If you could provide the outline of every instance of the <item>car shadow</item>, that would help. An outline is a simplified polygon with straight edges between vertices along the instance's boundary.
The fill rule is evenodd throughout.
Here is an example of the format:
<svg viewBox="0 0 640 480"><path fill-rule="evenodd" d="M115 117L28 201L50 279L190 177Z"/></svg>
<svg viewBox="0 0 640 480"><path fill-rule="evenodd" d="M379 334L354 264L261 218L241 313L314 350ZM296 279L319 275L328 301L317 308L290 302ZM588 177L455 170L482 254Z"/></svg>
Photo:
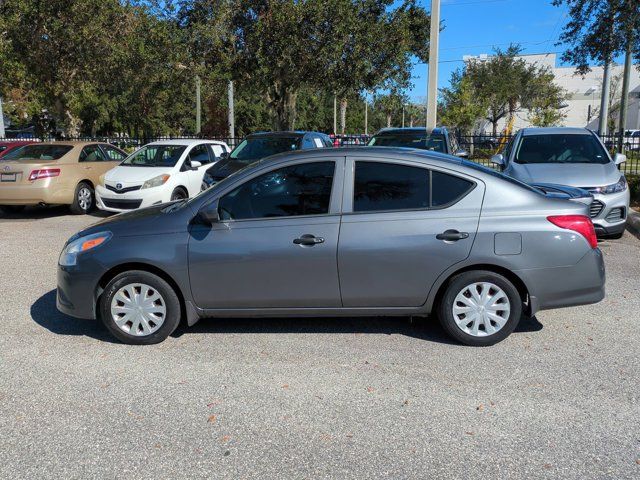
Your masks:
<svg viewBox="0 0 640 480"><path fill-rule="evenodd" d="M10 220L25 221L68 216L72 215L68 206L38 206L26 207L23 211L15 213L8 213L0 212L0 220ZM97 218L105 218L114 214L97 209L95 209L87 215Z"/></svg>
<svg viewBox="0 0 640 480"><path fill-rule="evenodd" d="M270 334L274 333L325 334L329 333L344 334L397 334L432 342L453 345L461 345L449 337L436 319L417 317L288 317L284 318L217 318L203 319L190 328L182 323L171 336L177 338L187 334L246 334L259 333ZM110 335L100 321L77 319L59 312L56 307L56 290L51 290L37 300L31 307L31 316L35 322L55 334L73 336L84 336L112 343L118 343ZM521 333L541 331L543 326L535 317L523 317L514 333Z"/></svg>
<svg viewBox="0 0 640 480"><path fill-rule="evenodd" d="M70 336L84 336L111 343L118 343L107 331L100 321L93 320L77 319L59 312L56 306L56 290L54 289L45 294L33 303L30 310L31 316L34 321L54 334Z"/></svg>

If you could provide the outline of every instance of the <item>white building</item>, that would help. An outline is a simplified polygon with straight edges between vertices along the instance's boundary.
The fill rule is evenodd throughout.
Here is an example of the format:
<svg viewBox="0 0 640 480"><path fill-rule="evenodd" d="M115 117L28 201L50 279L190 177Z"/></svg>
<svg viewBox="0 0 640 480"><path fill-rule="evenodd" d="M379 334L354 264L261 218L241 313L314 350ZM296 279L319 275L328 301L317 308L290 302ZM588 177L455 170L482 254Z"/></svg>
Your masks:
<svg viewBox="0 0 640 480"><path fill-rule="evenodd" d="M556 53L524 55L519 57L530 63L548 67L554 73L556 83L568 92L566 106L563 110L566 116L560 125L575 127L585 127L597 130L603 77L603 67L593 66L590 72L583 76L575 73L575 67L558 67ZM626 123L626 129L640 129L640 72L635 64L631 72L629 89L628 108ZM611 66L611 73L610 118L614 118L617 130L622 86L623 70L624 66L616 64ZM528 112L517 112L513 130L529 126ZM481 55L476 57L468 56L463 57L464 61L472 60L481 61L491 58L487 55ZM484 125L484 131L490 131L491 125ZM499 126L499 131L505 127L505 120Z"/></svg>

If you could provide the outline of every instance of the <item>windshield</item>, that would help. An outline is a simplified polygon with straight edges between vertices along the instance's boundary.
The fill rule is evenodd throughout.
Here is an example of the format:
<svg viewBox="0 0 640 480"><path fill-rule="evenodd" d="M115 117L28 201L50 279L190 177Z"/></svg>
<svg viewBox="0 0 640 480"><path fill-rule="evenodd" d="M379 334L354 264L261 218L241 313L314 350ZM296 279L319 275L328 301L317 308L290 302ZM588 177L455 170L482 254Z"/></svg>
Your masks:
<svg viewBox="0 0 640 480"><path fill-rule="evenodd" d="M13 160L28 159L45 160L50 161L59 159L71 150L73 147L69 145L27 145L14 150L6 154L3 158L3 160Z"/></svg>
<svg viewBox="0 0 640 480"><path fill-rule="evenodd" d="M300 137L264 137L258 137L248 138L243 141L233 150L229 156L231 159L249 164L259 159L272 155L289 151L300 149Z"/></svg>
<svg viewBox="0 0 640 480"><path fill-rule="evenodd" d="M609 163L608 155L601 145L592 135L570 134L551 134L549 135L529 135L523 136L516 151L514 162L521 164L564 164L568 163L583 164L605 164Z"/></svg>
<svg viewBox="0 0 640 480"><path fill-rule="evenodd" d="M121 165L126 166L157 167L174 167L187 147L183 145L149 145L143 147L135 152L124 160Z"/></svg>
<svg viewBox="0 0 640 480"><path fill-rule="evenodd" d="M374 136L370 141L368 145L369 146L404 147L435 151L437 152L446 153L444 136L440 134L427 134L426 131L423 133L408 134L386 135Z"/></svg>

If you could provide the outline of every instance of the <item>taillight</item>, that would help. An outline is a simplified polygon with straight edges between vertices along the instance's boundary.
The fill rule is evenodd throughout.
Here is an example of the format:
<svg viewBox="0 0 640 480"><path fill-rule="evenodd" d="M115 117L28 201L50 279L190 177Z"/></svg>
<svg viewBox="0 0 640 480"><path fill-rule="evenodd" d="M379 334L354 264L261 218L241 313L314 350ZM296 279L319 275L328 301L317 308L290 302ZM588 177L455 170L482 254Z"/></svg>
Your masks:
<svg viewBox="0 0 640 480"><path fill-rule="evenodd" d="M597 248L597 238L593 223L589 217L582 215L559 215L557 216L551 216L547 217L548 221L561 228L574 231L580 234L588 241L589 245L593 248Z"/></svg>
<svg viewBox="0 0 640 480"><path fill-rule="evenodd" d="M32 181L45 178L56 177L60 175L60 169L56 168L48 168L44 169L34 170L30 173L28 180Z"/></svg>

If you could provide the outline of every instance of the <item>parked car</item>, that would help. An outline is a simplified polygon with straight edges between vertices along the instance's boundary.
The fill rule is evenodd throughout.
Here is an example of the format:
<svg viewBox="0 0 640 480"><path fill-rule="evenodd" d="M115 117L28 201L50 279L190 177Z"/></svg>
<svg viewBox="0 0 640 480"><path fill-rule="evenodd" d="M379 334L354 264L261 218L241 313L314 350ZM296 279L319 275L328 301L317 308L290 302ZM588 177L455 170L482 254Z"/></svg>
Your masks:
<svg viewBox="0 0 640 480"><path fill-rule="evenodd" d="M276 154L290 151L333 147L332 142L329 136L320 132L300 131L284 131L280 132L261 132L248 135L241 143L236 146L232 152L206 171L203 183L203 191L217 182L252 163L266 157Z"/></svg>
<svg viewBox="0 0 640 480"><path fill-rule="evenodd" d="M436 313L449 335L468 345L491 345L505 338L514 330L524 312L532 316L539 310L599 302L604 296L605 267L586 205L557 198L475 163L432 152L402 149L353 147L282 154L254 164L220 182L196 198L111 217L76 234L65 244L59 259L57 305L62 312L80 318L101 318L109 331L124 343L149 344L164 340L184 317L189 326L204 317L358 316L418 316Z"/></svg>
<svg viewBox="0 0 640 480"><path fill-rule="evenodd" d="M195 196L202 190L203 178L207 169L219 162L222 157L231 150L225 142L206 140L167 140L147 144L129 156L118 166L108 172L101 178L96 190L97 204L100 209L112 212L122 212Z"/></svg>
<svg viewBox="0 0 640 480"><path fill-rule="evenodd" d="M640 130L626 130L624 136L623 142L624 144L625 150L629 150L636 151L640 150Z"/></svg>
<svg viewBox="0 0 640 480"><path fill-rule="evenodd" d="M411 127L406 128L386 128L381 130L372 137L367 146L403 147L420 149L434 151L466 158L469 156L467 151L459 146L456 138L444 127L440 127L430 130L425 128Z"/></svg>
<svg viewBox="0 0 640 480"><path fill-rule="evenodd" d="M5 155L0 163L0 208L6 212L14 212L22 210L25 206L34 205L67 204L74 214L85 214L91 211L95 206L94 188L102 174L114 167L126 157L125 153L112 145L96 142L48 142L26 145Z"/></svg>
<svg viewBox="0 0 640 480"><path fill-rule="evenodd" d="M590 215L599 236L610 238L620 238L624 231L629 207L630 195L624 174L620 172L618 166L626 161L626 156L617 153L612 158L596 134L587 129L562 127L563 128L526 128L519 131L501 153L492 157L492 162L499 165L505 174L527 183L548 183L568 185L581 188L591 193L594 199L590 209Z"/></svg>
<svg viewBox="0 0 640 480"><path fill-rule="evenodd" d="M35 143L35 141L23 140L7 140L5 141L0 141L0 161L2 161L4 156L17 149L23 146L30 144Z"/></svg>

